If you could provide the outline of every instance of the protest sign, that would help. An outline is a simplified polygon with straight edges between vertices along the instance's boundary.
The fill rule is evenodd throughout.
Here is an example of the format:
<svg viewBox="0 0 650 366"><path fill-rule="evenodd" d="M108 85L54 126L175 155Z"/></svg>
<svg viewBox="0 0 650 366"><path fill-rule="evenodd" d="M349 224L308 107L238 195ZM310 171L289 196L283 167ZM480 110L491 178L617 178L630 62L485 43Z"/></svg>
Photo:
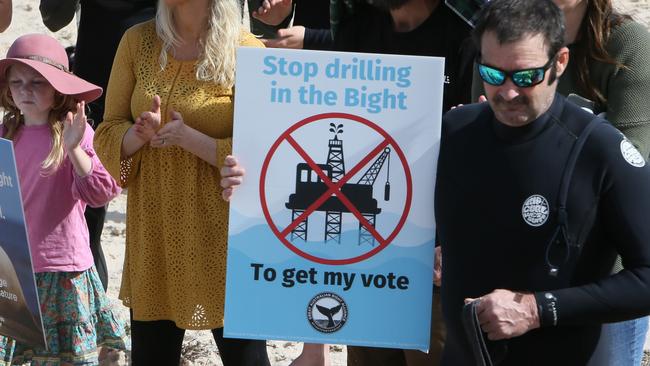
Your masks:
<svg viewBox="0 0 650 366"><path fill-rule="evenodd" d="M246 170L244 184L235 191L230 210L225 336L244 338L298 340L312 342L420 349L428 349L431 306L435 229L434 206L435 175L440 139L444 60L440 58L348 53L240 48L238 52L233 153Z"/></svg>

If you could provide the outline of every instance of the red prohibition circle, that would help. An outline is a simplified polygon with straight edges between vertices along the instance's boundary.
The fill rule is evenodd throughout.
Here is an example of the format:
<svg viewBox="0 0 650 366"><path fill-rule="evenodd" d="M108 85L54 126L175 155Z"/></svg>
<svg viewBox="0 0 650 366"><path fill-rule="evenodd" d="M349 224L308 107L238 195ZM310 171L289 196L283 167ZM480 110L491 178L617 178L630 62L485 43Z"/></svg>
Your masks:
<svg viewBox="0 0 650 366"><path fill-rule="evenodd" d="M314 262L322 264L335 265L343 265L356 263L372 257L387 247L401 230L405 223L410 209L412 197L412 182L411 173L405 156L401 149L393 138L384 130L372 122L366 119L355 115L344 113L323 113L306 118L295 124L281 134L271 147L265 158L261 170L259 188L262 211L269 226L278 239L289 249L301 257ZM380 245L366 253L355 257L344 259L328 259L315 256L301 250L295 246L280 232L272 219L267 205L265 189L265 182L269 164L275 152L282 142L288 139L291 133L304 126L310 123L325 119L333 119L335 118L352 120L368 126L377 132L391 145L398 156L404 169L406 178L406 198L403 212L395 228L387 238Z"/></svg>

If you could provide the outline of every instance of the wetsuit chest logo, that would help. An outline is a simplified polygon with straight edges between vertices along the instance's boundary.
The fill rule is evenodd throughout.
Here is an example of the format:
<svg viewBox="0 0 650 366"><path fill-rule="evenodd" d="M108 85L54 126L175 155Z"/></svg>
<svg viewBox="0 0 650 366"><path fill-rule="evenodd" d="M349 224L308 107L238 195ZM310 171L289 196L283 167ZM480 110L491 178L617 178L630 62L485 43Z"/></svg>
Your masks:
<svg viewBox="0 0 650 366"><path fill-rule="evenodd" d="M522 216L525 222L531 226L536 227L543 225L547 220L549 216L549 205L547 201L543 196L539 195L532 195L525 200L522 207Z"/></svg>
<svg viewBox="0 0 650 366"><path fill-rule="evenodd" d="M641 167L645 166L645 160L643 157L630 141L625 139L620 142L620 148L624 159L631 165L635 167Z"/></svg>

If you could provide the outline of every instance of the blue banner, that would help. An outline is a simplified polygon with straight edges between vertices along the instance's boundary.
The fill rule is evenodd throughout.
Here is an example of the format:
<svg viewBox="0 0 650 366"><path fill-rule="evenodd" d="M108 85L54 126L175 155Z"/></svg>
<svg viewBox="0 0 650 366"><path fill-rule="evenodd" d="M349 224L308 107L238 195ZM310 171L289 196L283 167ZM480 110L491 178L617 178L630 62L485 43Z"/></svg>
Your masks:
<svg viewBox="0 0 650 366"><path fill-rule="evenodd" d="M39 303L32 264L19 183L12 142L8 140L0 138L0 334L13 338L20 342L35 346L45 347L45 340L43 330Z"/></svg>

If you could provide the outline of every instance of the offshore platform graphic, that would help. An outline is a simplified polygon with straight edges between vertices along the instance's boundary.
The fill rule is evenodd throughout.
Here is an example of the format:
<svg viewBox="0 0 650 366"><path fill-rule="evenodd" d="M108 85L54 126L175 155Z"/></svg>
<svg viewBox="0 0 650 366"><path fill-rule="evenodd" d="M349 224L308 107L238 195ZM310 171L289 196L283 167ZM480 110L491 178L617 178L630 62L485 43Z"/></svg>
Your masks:
<svg viewBox="0 0 650 366"><path fill-rule="evenodd" d="M378 207L377 200L373 198L373 186L385 162L387 167L384 200L389 202L390 196L390 185L389 181L391 149L387 146L356 183L345 183L340 189L341 193L352 203L370 225L374 228L377 215L381 213L381 208ZM295 193L290 194L289 199L285 204L286 208L292 209L292 223L313 203L328 191L328 187L307 163L299 163L296 167ZM329 140L329 146L326 164L316 164L334 184L346 174L344 157L343 140L337 137L343 133L343 124L330 123L329 131L334 133L334 138ZM347 206L342 203L338 196L333 194L324 201L315 211L325 212L325 218L324 243L334 242L341 243L341 237L342 217L343 213L351 213ZM309 216L306 216L291 232L291 241L297 238L307 242ZM367 244L375 246L375 238L359 221L358 236L358 245Z"/></svg>

